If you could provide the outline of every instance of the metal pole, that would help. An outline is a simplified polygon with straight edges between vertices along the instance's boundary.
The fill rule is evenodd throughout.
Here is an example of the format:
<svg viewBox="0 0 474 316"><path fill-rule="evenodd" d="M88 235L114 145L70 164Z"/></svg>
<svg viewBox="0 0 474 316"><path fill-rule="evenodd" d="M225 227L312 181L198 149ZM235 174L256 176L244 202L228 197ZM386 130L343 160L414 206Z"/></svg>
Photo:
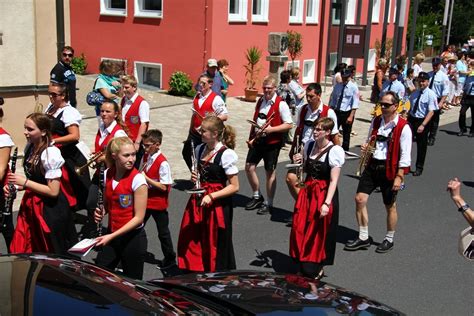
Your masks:
<svg viewBox="0 0 474 316"><path fill-rule="evenodd" d="M392 53L391 64L394 65L396 64L396 58L398 55L398 46L402 44L400 43L399 42L399 30L398 26L400 17L400 14L401 0L396 0L396 13L394 27L394 33L393 40Z"/></svg>
<svg viewBox="0 0 474 316"><path fill-rule="evenodd" d="M385 3L384 18L382 34L381 47L381 52L380 57L383 58L385 57L386 48L387 28L388 19L389 11L389 6L390 0L386 0Z"/></svg>
<svg viewBox="0 0 474 316"><path fill-rule="evenodd" d="M408 0L401 0L400 6L399 9L400 12L398 16L398 20L399 20L397 25L398 27L398 44L397 55L400 55L402 50L402 49L403 44L404 40L406 45L406 38L403 37L404 30L406 17L407 1Z"/></svg>
<svg viewBox="0 0 474 316"><path fill-rule="evenodd" d="M356 25L360 25L361 14L362 8L362 0L358 0L357 7L357 12ZM357 68L357 58L353 58L353 63Z"/></svg>
<svg viewBox="0 0 474 316"><path fill-rule="evenodd" d="M442 51L445 45L446 28L448 16L449 10L450 0L445 0L445 4L443 20L442 28L441 47L440 49L442 53Z"/></svg>
<svg viewBox="0 0 474 316"><path fill-rule="evenodd" d="M409 48L408 57L408 63L406 67L411 68L414 51L415 36L416 30L416 21L418 12L419 0L414 0L414 2L412 12L412 24L410 34Z"/></svg>
<svg viewBox="0 0 474 316"><path fill-rule="evenodd" d="M373 0L369 0L368 7L368 8L365 39L364 48L364 63L362 77L362 84L363 86L368 85L367 74L368 70L369 54L369 49L371 30L372 21L373 5ZM414 0L417 1L419 0Z"/></svg>
<svg viewBox="0 0 474 316"><path fill-rule="evenodd" d="M65 40L64 19L64 5L63 0L56 0L56 21L57 43L57 54L58 60L61 60L62 51L64 46L65 46Z"/></svg>
<svg viewBox="0 0 474 316"><path fill-rule="evenodd" d="M341 12L340 17L339 32L338 49L337 62L338 64L342 62L342 53L344 41L344 35L345 21L347 2L349 0L342 0Z"/></svg>
<svg viewBox="0 0 474 316"><path fill-rule="evenodd" d="M448 46L450 42L449 42L451 27L452 18L454 5L454 0L451 0L450 10L449 21L447 36L446 43Z"/></svg>
<svg viewBox="0 0 474 316"><path fill-rule="evenodd" d="M321 82L321 76L323 52L322 46L324 35L324 26L326 22L327 15L325 14L326 10L326 1L322 1L321 16L320 14L321 18L320 24L321 22L319 42L318 59L317 57L318 65L318 71L316 79L317 82ZM329 44L326 49L326 55L329 55L329 48L328 50ZM327 33L329 34L330 26L330 24L327 29ZM324 71L324 78L326 78L326 70L325 68ZM324 89L326 89L326 86L324 86ZM327 68L327 63L325 67L326 68ZM329 16L329 20L330 22L330 18Z"/></svg>

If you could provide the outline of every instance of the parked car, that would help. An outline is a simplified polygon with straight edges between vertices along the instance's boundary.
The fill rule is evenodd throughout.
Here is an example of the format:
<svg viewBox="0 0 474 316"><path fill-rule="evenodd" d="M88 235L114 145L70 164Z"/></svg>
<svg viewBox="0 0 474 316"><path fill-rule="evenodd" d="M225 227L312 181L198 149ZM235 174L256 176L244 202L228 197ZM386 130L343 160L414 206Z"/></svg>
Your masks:
<svg viewBox="0 0 474 316"><path fill-rule="evenodd" d="M403 315L401 312L363 296L321 281L317 281L295 275L252 271L236 271L217 273L187 274L168 278L145 281L133 280L116 274L89 263L57 256L38 254L0 255L0 315L145 315L223 315L290 314L308 315L325 314L392 315Z"/></svg>

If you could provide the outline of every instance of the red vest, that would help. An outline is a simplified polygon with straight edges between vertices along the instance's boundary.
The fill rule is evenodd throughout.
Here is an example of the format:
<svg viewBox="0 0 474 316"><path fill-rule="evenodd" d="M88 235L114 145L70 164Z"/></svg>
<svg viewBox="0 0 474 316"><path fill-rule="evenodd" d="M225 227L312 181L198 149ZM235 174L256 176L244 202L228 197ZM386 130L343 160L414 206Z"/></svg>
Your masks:
<svg viewBox="0 0 474 316"><path fill-rule="evenodd" d="M386 162L385 164L386 168L386 175L387 179L391 181L394 180L399 168L398 166L400 157L400 139L402 131L407 122L404 118L399 117L397 125L394 127L388 148ZM370 136L376 136L379 128L381 124L382 116L377 116L379 117L374 118L373 128ZM410 167L403 167L405 175L409 172Z"/></svg>
<svg viewBox="0 0 474 316"><path fill-rule="evenodd" d="M119 182L114 191L112 188L112 182L115 175L115 168L109 168L106 175L105 192L105 197L108 205L109 217L109 227L113 233L118 230L133 218L134 214L134 198L133 200L134 193L132 189L133 178L139 173L137 169L133 169L125 175Z"/></svg>
<svg viewBox="0 0 474 316"><path fill-rule="evenodd" d="M211 91L211 92L205 100L201 107L199 107L199 103L198 102L199 98L199 94L195 96L194 100L193 101L193 107L195 111L199 113L202 117L206 117L207 112L208 113L213 113L214 111L213 106L212 108L213 101L217 94ZM191 131L195 133L195 130L201 126L202 120L197 114L194 114L192 118L192 127Z"/></svg>
<svg viewBox="0 0 474 316"><path fill-rule="evenodd" d="M147 209L157 210L161 211L165 211L168 207L168 199L170 188L170 186L166 186L169 188L165 191L155 188L148 188L148 196ZM167 161L166 157L161 153L155 160L148 171L144 170L145 174L150 178L158 182L160 181L160 176L159 171L161 164L165 161Z"/></svg>
<svg viewBox="0 0 474 316"><path fill-rule="evenodd" d="M270 108L266 116L269 117L274 113L275 113L273 120L270 122L270 126L278 126L282 124L282 120L280 115L279 106L282 99L277 95L275 101ZM272 133L266 136L266 143L269 145L281 143L283 139L284 133ZM262 96L258 101L254 113L253 120L256 121L264 98ZM255 130L253 126L252 126L250 131L250 135L249 139L255 138Z"/></svg>
<svg viewBox="0 0 474 316"><path fill-rule="evenodd" d="M303 129L304 131L304 125L305 117L307 113L310 106L311 105L307 104L301 110L299 118L299 123L295 131L291 149L290 148L289 155L291 161L292 161L297 140L298 140L299 144L301 144ZM330 108L328 105L323 105L323 107L321 113L320 113L318 118L324 117L328 117L328 112Z"/></svg>
<svg viewBox="0 0 474 316"><path fill-rule="evenodd" d="M118 124L116 124L116 125L110 134L106 136L106 137L102 143L102 144L99 145L99 141L101 136L100 131L100 130L97 132L95 140L95 152L97 153L105 150L109 141L113 138L116 132L120 130L123 130L121 126Z"/></svg>
<svg viewBox="0 0 474 316"><path fill-rule="evenodd" d="M137 139L139 130L141 123L140 117L139 114L139 110L141 102L145 99L139 95L137 95L137 97L127 112L125 116L125 123L129 130L129 136L133 142ZM124 106L125 102L125 98L123 98L121 102L122 109Z"/></svg>

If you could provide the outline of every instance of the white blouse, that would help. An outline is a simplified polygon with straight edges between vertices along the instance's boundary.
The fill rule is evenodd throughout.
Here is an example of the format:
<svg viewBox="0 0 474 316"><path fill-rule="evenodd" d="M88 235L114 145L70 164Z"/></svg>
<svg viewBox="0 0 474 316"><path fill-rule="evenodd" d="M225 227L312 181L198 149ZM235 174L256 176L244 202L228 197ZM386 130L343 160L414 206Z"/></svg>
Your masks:
<svg viewBox="0 0 474 316"><path fill-rule="evenodd" d="M345 162L345 153L342 147L338 145L334 145L329 151L329 164L331 168L338 167L342 167ZM308 160L308 154L307 152L310 145L310 144L314 143L313 149L313 153L317 145L313 139L305 144L304 153L304 158ZM327 152L321 156L318 161L323 162L324 162L328 154ZM316 158L317 155L310 155L311 160L312 159ZM334 144L330 141L328 145L329 146Z"/></svg>
<svg viewBox="0 0 474 316"><path fill-rule="evenodd" d="M59 108L52 116L56 118L60 113L63 113L61 120L64 124L66 128L72 125L75 125L80 126L80 124L82 120L82 116L77 109L68 104L68 105L62 108ZM45 112L46 114L51 109L53 105L49 104Z"/></svg>
<svg viewBox="0 0 474 316"><path fill-rule="evenodd" d="M65 162L63 158L59 149L54 146L50 146L52 147L48 147L42 152L40 157L42 165L45 171L45 179L56 179L61 178L62 174L61 168Z"/></svg>
<svg viewBox="0 0 474 316"><path fill-rule="evenodd" d="M227 175L234 175L238 173L238 166L237 168L238 157L235 151L229 148L227 148L223 153L222 155L220 164L225 171L226 176ZM200 160L200 157L198 157L200 150L202 146L205 146L204 142L203 144L198 145L195 150L196 155ZM222 142L219 142L214 149L212 153L216 152L217 151L223 146ZM212 158L210 162L214 161L215 156Z"/></svg>

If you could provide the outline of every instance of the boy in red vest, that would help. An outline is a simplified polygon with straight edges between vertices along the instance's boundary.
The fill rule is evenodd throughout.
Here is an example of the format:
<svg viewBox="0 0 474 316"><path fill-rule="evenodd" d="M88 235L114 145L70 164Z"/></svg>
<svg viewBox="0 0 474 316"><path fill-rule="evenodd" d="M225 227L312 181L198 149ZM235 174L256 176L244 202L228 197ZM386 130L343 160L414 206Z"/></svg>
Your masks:
<svg viewBox="0 0 474 316"><path fill-rule="evenodd" d="M173 249L173 245L169 228L169 217L167 212L169 191L173 182L171 175L171 171L170 166L165 157L160 151L160 147L162 143L162 132L157 129L152 129L141 135L142 140L145 153L141 162L139 170L143 173L148 185L148 199L146 212L144 222L146 223L151 215L156 224L164 258L157 267L163 269L168 268L176 264L176 255Z"/></svg>

